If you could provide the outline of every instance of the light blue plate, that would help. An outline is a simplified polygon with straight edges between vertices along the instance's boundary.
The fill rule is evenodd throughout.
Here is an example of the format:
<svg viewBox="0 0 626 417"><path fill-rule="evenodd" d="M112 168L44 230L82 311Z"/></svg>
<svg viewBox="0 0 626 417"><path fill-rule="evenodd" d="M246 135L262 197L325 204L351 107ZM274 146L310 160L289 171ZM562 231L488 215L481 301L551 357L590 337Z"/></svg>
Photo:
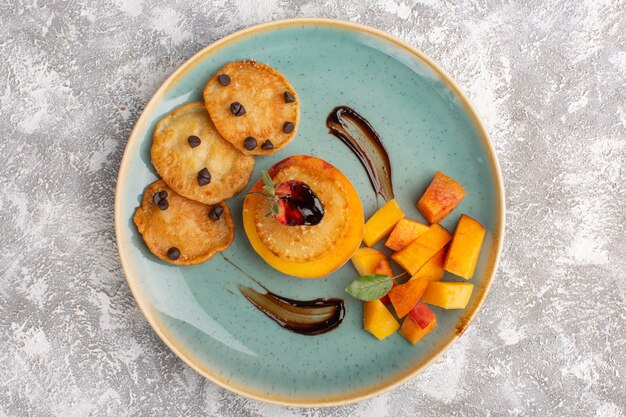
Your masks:
<svg viewBox="0 0 626 417"><path fill-rule="evenodd" d="M449 77L429 59L405 43L374 29L349 23L319 19L297 19L261 25L228 36L195 55L165 82L148 104L128 142L119 173L115 215L118 246L128 283L143 313L164 342L191 367L222 386L246 396L277 403L305 406L336 405L365 398L397 385L438 357L465 329L483 301L493 276L503 238L504 198L499 168L488 135L471 106ZM252 249L243 230L241 219L242 200L235 198L228 201L235 220L236 239L225 254L274 292L291 298L344 297L348 313L342 325L330 333L312 337L290 333L269 320L238 293L237 284L251 285L251 281L218 256L196 267L174 267L158 260L148 251L131 219L145 187L156 178L149 154L152 132L158 120L181 104L202 99L202 90L209 77L228 61L254 59L268 64L287 76L301 99L301 119L298 134L288 146L270 157L257 157L253 180L272 164L292 154L311 154L325 159L343 171L356 187L363 203L366 219L376 210L376 198L362 166L348 149L326 131L325 119L335 105L349 105L366 117L380 134L391 156L396 197L408 217L422 219L414 204L438 169L461 181L468 195L443 225L452 231L461 213L467 213L485 225L487 233L478 267L472 281L476 286L469 306L462 311L436 309L439 327L417 346L411 346L398 333L380 342L362 329L362 303L346 295L342 289L357 276L349 263L327 278L306 280L286 276L270 268Z"/></svg>

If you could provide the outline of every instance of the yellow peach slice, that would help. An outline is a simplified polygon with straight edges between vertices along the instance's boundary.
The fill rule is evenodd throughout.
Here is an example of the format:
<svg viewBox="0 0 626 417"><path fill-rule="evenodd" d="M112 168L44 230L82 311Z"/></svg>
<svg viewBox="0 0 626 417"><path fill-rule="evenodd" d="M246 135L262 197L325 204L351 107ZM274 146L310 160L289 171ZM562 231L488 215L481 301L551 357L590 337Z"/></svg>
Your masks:
<svg viewBox="0 0 626 417"><path fill-rule="evenodd" d="M385 246L395 251L399 251L403 249L411 243L421 235L425 233L429 230L429 226L407 218L403 218L395 226L385 243Z"/></svg>
<svg viewBox="0 0 626 417"><path fill-rule="evenodd" d="M461 282L430 282L422 298L422 302L446 309L461 309L465 308L471 297L473 289L473 284Z"/></svg>
<svg viewBox="0 0 626 417"><path fill-rule="evenodd" d="M418 238L403 250L395 253L391 258L412 275L416 273L439 251L451 240L452 236L447 230L438 224L432 224L429 230Z"/></svg>
<svg viewBox="0 0 626 417"><path fill-rule="evenodd" d="M473 276L480 253L485 234L485 228L478 222L472 218L466 215L462 215L458 223L451 242L449 251L444 266L445 270L463 278L469 279Z"/></svg>
<svg viewBox="0 0 626 417"><path fill-rule="evenodd" d="M385 236L389 234L394 227L404 216L402 210L394 198L392 199L376 212L365 224L363 241L368 246L373 246Z"/></svg>
<svg viewBox="0 0 626 417"><path fill-rule="evenodd" d="M393 316L380 300L376 300L372 301L364 301L364 308L363 323L364 329L380 340L384 339L397 331L400 326Z"/></svg>

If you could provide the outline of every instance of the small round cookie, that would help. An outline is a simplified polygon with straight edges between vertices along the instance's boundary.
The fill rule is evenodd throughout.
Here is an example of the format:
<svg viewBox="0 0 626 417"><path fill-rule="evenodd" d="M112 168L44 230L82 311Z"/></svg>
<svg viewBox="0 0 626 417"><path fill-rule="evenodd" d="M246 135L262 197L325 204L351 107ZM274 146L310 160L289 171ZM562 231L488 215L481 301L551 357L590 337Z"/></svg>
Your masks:
<svg viewBox="0 0 626 417"><path fill-rule="evenodd" d="M163 261L179 265L194 265L208 260L218 252L227 249L233 241L234 235L234 226L229 208L223 201L211 206L202 204L188 199L176 193L162 180L157 180L145 189L140 206L136 209L133 219L143 239L151 252Z"/></svg>
<svg viewBox="0 0 626 417"><path fill-rule="evenodd" d="M182 106L163 118L157 125L153 137L151 152L152 163L163 180L180 195L205 204L213 204L231 197L243 189L248 183L254 167L254 160L252 156L242 154L217 132L202 102L194 102Z"/></svg>
<svg viewBox="0 0 626 417"><path fill-rule="evenodd" d="M283 148L296 135L299 119L299 99L289 81L280 73L267 65L253 61L240 61L227 64L214 74L205 87L203 95L208 112L219 133L244 153L258 155L269 155Z"/></svg>

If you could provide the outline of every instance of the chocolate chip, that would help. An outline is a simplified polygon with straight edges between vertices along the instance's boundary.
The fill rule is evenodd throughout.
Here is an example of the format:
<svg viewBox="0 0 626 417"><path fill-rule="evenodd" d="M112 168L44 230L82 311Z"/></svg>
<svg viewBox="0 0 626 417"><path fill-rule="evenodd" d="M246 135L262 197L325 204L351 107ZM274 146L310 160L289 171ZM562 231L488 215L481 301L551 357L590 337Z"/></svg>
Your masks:
<svg viewBox="0 0 626 417"><path fill-rule="evenodd" d="M254 150L257 146L257 140L253 137L250 136L246 138L243 143L245 148L248 150Z"/></svg>
<svg viewBox="0 0 626 417"><path fill-rule="evenodd" d="M283 126L283 131L288 134L294 131L295 125L291 122L285 122Z"/></svg>
<svg viewBox="0 0 626 417"><path fill-rule="evenodd" d="M204 168L198 172L197 176L197 180L199 185L202 186L209 184L211 181L211 175L207 168L206 167Z"/></svg>
<svg viewBox="0 0 626 417"><path fill-rule="evenodd" d="M231 82L231 78L226 74L220 74L218 77L218 82L223 86L228 86Z"/></svg>
<svg viewBox="0 0 626 417"><path fill-rule="evenodd" d="M153 195L153 202L158 205L161 200L166 199L168 195L167 191L163 191L165 190L158 192Z"/></svg>
<svg viewBox="0 0 626 417"><path fill-rule="evenodd" d="M274 146L272 142L268 139L262 143L261 148L263 150L269 150L274 149Z"/></svg>
<svg viewBox="0 0 626 417"><path fill-rule="evenodd" d="M177 260L180 256L180 250L176 247L172 247L167 251L167 255L170 260Z"/></svg>
<svg viewBox="0 0 626 417"><path fill-rule="evenodd" d="M219 220L224 210L223 206L219 205L214 205L211 209L209 213L209 217L215 221Z"/></svg>
<svg viewBox="0 0 626 417"><path fill-rule="evenodd" d="M165 198L163 198L159 200L157 204L160 210L167 210L169 206L168 200Z"/></svg>
<svg viewBox="0 0 626 417"><path fill-rule="evenodd" d="M191 148L194 148L201 144L201 139L197 136L193 135L188 137L188 142Z"/></svg>
<svg viewBox="0 0 626 417"><path fill-rule="evenodd" d="M292 103L296 101L296 99L294 95L287 91L285 91L284 94L284 102L287 103Z"/></svg>
<svg viewBox="0 0 626 417"><path fill-rule="evenodd" d="M244 107L241 103L237 102L233 102L232 104L231 102L230 108L231 112L236 116L241 116L247 113Z"/></svg>

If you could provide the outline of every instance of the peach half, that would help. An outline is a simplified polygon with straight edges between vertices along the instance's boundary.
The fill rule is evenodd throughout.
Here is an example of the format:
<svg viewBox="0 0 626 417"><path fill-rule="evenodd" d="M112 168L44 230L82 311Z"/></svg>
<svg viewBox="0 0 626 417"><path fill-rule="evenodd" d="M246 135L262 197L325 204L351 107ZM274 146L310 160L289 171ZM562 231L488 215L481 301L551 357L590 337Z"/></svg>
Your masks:
<svg viewBox="0 0 626 417"><path fill-rule="evenodd" d="M302 155L294 155L274 164L268 171L273 183L284 181L295 180L305 183L317 196L324 208L324 215L320 223L315 225L290 226L279 222L270 214L272 201L264 196L257 194L247 194L243 206L243 223L245 231L254 250L272 267L283 273L302 278L321 278L333 272L349 260L359 247L363 238L364 216L361 201L354 187L347 177L331 164L317 157ZM263 193L263 182L261 178L251 189L249 193Z"/></svg>

